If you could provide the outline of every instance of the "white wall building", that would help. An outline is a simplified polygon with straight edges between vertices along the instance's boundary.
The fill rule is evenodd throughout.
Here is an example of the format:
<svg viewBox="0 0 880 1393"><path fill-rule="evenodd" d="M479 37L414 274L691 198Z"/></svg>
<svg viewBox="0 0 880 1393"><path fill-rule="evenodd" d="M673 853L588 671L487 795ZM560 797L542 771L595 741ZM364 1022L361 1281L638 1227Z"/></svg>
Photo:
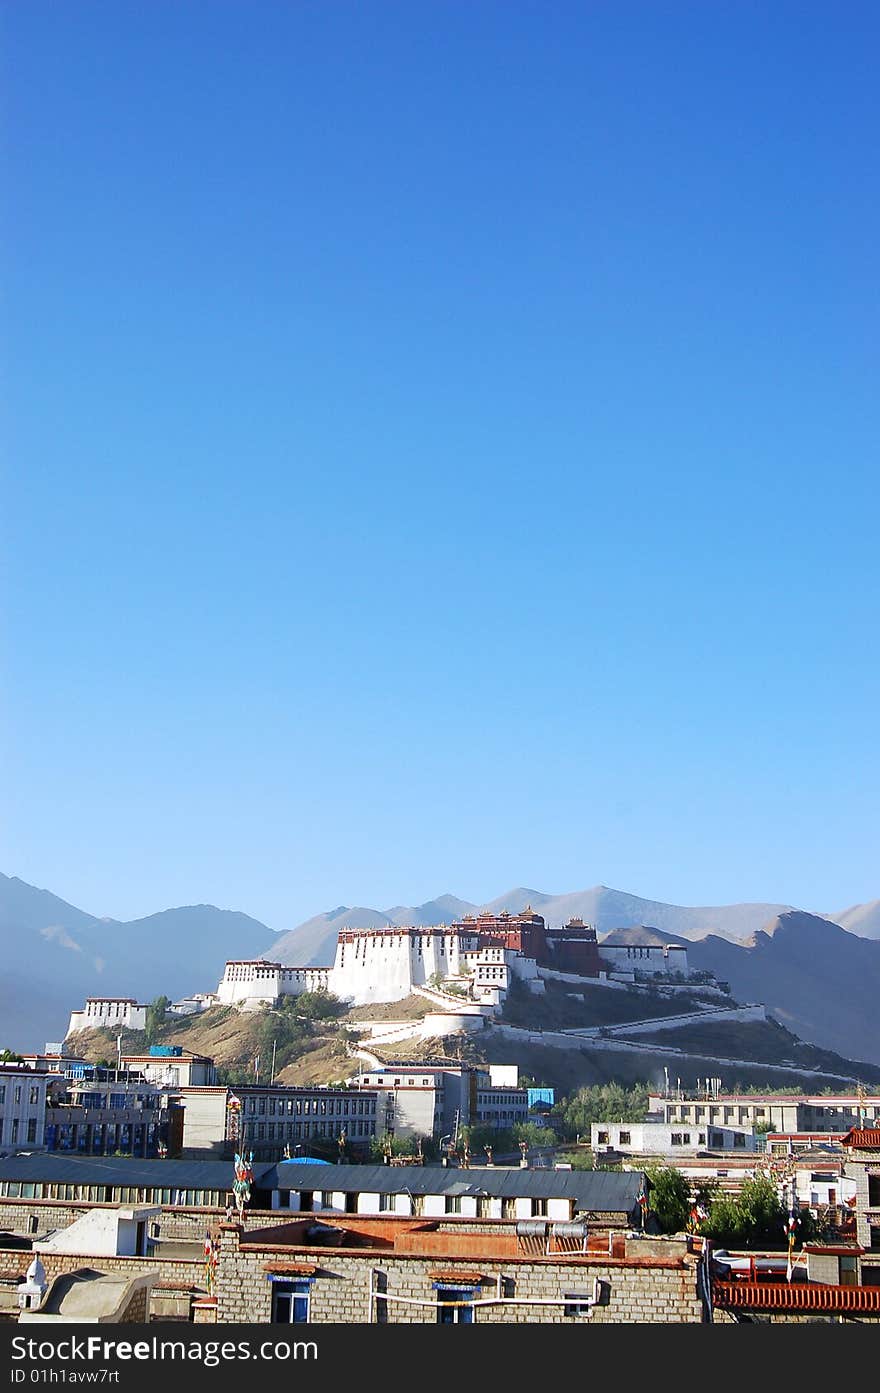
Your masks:
<svg viewBox="0 0 880 1393"><path fill-rule="evenodd" d="M218 1004L233 1004L242 1009L259 1009L263 1004L272 1005L284 996L295 996L310 992L336 990L330 986L330 968L298 968L259 959L255 960L228 960L216 994Z"/></svg>
<svg viewBox="0 0 880 1393"><path fill-rule="evenodd" d="M607 945L601 942L598 946L599 956L615 971L642 973L649 975L663 975L669 973L679 973L688 976L687 948L683 945Z"/></svg>
<svg viewBox="0 0 880 1393"><path fill-rule="evenodd" d="M123 1067L143 1076L147 1080L164 1088L177 1088L183 1086L212 1086L216 1079L216 1069L213 1059L182 1050L179 1054L122 1054L121 1061Z"/></svg>
<svg viewBox="0 0 880 1393"><path fill-rule="evenodd" d="M425 988L452 979L469 987L473 1000L496 1011L503 1002L513 975L541 991L536 961L496 944L480 947L478 935L445 926L431 927L400 927L340 930L333 968L298 968L263 960L228 960L216 994L217 1002L251 1010L276 1002L284 996L323 989L355 1005L395 1002L410 996L415 988Z"/></svg>
<svg viewBox="0 0 880 1393"><path fill-rule="evenodd" d="M595 1153L612 1152L623 1154L654 1154L662 1156L691 1153L701 1150L725 1150L756 1151L758 1142L751 1128L741 1128L705 1123L699 1126L684 1124L672 1124L662 1121L639 1122L604 1122L591 1124L591 1147Z"/></svg>
<svg viewBox="0 0 880 1393"><path fill-rule="evenodd" d="M43 1148L45 1143L46 1098L50 1074L12 1064L0 1065L0 1153Z"/></svg>
<svg viewBox="0 0 880 1393"><path fill-rule="evenodd" d="M146 1026L147 1005L138 1003L134 998L122 997L87 997L84 1009L72 1011L66 1039L79 1031L98 1029L116 1030L120 1029L143 1030Z"/></svg>

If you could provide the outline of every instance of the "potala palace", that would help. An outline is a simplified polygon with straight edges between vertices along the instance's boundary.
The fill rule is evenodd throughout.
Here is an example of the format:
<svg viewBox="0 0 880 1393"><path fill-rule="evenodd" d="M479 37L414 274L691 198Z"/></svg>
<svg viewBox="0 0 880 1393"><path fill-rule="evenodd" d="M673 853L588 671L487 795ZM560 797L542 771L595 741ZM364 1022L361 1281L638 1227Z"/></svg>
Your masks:
<svg viewBox="0 0 880 1393"><path fill-rule="evenodd" d="M513 978L534 992L543 992L545 977L612 985L635 981L636 976L688 975L687 949L682 945L599 945L595 929L576 918L559 928L547 927L542 917L528 909L524 913L469 916L451 924L431 927L344 928L340 931L332 967L296 967L263 959L229 960L216 992L195 995L171 1006L176 1014L187 1014L221 1003L247 1010L273 1005L285 997L323 990L353 1005L392 1003L416 994L429 997L446 1017L449 1031L478 1023L473 1019L499 1013ZM147 1007L130 997L89 997L83 1009L72 1011L67 1035L94 1028L143 1029Z"/></svg>
<svg viewBox="0 0 880 1393"><path fill-rule="evenodd" d="M283 997L322 988L355 1005L396 1002L414 993L451 991L490 1012L501 1006L512 979L520 979L531 991L543 991L543 978L549 975L597 980L633 980L636 970L651 975L689 972L685 946L599 946L594 928L574 918L561 928L547 928L542 917L528 909L519 915L486 914L435 927L344 928L340 931L333 966L299 968L261 960L229 961L216 993L219 1001L246 1009L272 1003Z"/></svg>

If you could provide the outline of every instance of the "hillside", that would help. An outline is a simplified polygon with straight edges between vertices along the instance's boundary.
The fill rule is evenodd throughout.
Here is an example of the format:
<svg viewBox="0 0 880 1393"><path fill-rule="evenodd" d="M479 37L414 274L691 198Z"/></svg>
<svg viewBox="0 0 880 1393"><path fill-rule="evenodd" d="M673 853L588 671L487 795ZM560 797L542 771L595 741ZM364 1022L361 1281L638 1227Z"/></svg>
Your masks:
<svg viewBox="0 0 880 1393"><path fill-rule="evenodd" d="M819 916L791 912L778 916L742 945L712 935L687 943L690 969L707 970L729 983L733 996L742 1001L763 1001L770 1013L802 1040L852 1058L880 1065L880 1033L876 1028L876 1002L880 979L880 942L860 937ZM609 943L683 943L682 939L649 926L636 929L615 930L602 941Z"/></svg>
<svg viewBox="0 0 880 1393"><path fill-rule="evenodd" d="M227 1005L178 1020L170 1020L157 1031L154 1043L179 1045L192 1052L213 1058L225 1082L254 1082L253 1059L260 1057L261 1078L265 1081L271 1068L273 1042L277 1044L276 1080L290 1084L331 1083L358 1071L358 1063L347 1056L348 1029L359 1020L418 1019L431 1008L423 998L413 997L397 1003L335 1011L325 1019L298 1020L299 1032L294 1036L290 1022L297 1016L294 1003L280 1011L241 1012ZM116 1036L107 1030L80 1032L69 1041L69 1046L91 1062L104 1059L112 1063L116 1057ZM143 1053L148 1049L145 1032L125 1031L122 1043L123 1053ZM289 1052L295 1057L285 1063Z"/></svg>
<svg viewBox="0 0 880 1393"><path fill-rule="evenodd" d="M733 994L741 999L762 1000L775 1017L803 1040L848 1056L880 1065L880 1033L877 1029L877 1002L880 985L880 942L863 939L818 916L794 912L781 915L742 946L711 936L688 947L691 967L708 969L730 983Z"/></svg>
<svg viewBox="0 0 880 1393"><path fill-rule="evenodd" d="M415 1036L391 1046L375 1046L381 1058L414 1060L447 1057L495 1063L517 1063L522 1071L566 1090L592 1082L662 1082L664 1066L688 1086L709 1073L722 1075L728 1084L817 1089L846 1081L880 1085L880 1068L800 1043L783 1025L772 1021L699 1025L638 1038L635 1049L626 1052L602 1050L589 1042L573 1042L569 1049L535 1039L507 1037L492 1024L478 1034L426 1041ZM158 1041L213 1056L228 1083L253 1082L253 1059L260 1057L261 1078L268 1079L274 1042L277 1046L276 1080L289 1084L329 1083L352 1076L359 1068L349 1049L359 1042L371 1049L369 1041L352 1030L361 1021L412 1018L414 1022L430 1008L424 998L412 997L408 1001L346 1009L338 1002L325 1019L301 1019L294 999L281 1009L242 1013L226 1006L168 1024L159 1031ZM699 1001L699 994L667 996L651 989L616 992L597 987L572 996L570 985L548 981L546 994L536 997L521 989L510 993L503 1022L534 1032L616 1024L676 1014ZM75 1036L76 1047L92 1060L115 1058L115 1037L101 1031ZM142 1052L147 1044L142 1032L125 1033L123 1051Z"/></svg>

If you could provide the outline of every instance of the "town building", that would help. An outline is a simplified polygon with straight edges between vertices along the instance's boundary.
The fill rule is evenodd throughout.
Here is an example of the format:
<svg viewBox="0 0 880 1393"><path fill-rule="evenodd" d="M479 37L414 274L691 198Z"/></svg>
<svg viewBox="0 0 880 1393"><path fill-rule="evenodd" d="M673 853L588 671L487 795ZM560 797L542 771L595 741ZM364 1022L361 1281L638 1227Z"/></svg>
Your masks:
<svg viewBox="0 0 880 1393"><path fill-rule="evenodd" d="M758 1139L751 1128L708 1124L698 1128L649 1118L642 1122L605 1122L592 1124L590 1134L591 1146L595 1154L612 1153L623 1155L644 1154L667 1157L703 1150L731 1150L758 1151Z"/></svg>
<svg viewBox="0 0 880 1393"><path fill-rule="evenodd" d="M178 1153L182 1142L183 1116L179 1106L160 1085L130 1071L111 1069L95 1065L76 1066L65 1076L53 1075L45 1115L45 1143L47 1150L97 1156L122 1154L145 1158Z"/></svg>
<svg viewBox="0 0 880 1393"><path fill-rule="evenodd" d="M853 1206L856 1218L856 1239L861 1248L861 1281L866 1284L880 1285L880 1127L851 1129L843 1139L842 1144L845 1155L844 1173L855 1182L857 1200Z"/></svg>
<svg viewBox="0 0 880 1393"><path fill-rule="evenodd" d="M0 1154L4 1155L26 1148L43 1148L45 1141L46 1104L50 1075L48 1071L33 1069L21 1063L0 1064Z"/></svg>
<svg viewBox="0 0 880 1393"><path fill-rule="evenodd" d="M664 1120L697 1127L712 1124L753 1128L786 1133L841 1133L853 1128L880 1124L880 1095L869 1095L858 1092L831 1095L767 1094L719 1094L691 1094L683 1096L657 1094L649 1096L649 1112L660 1114Z"/></svg>
<svg viewBox="0 0 880 1393"><path fill-rule="evenodd" d="M367 1155L371 1141L384 1130L378 1090L358 1087L270 1085L202 1086L181 1087L171 1091L183 1114L181 1152L184 1157L232 1157L236 1151L252 1152L257 1161L279 1160L285 1153L306 1152L316 1143L338 1147L342 1137L347 1155Z"/></svg>
<svg viewBox="0 0 880 1393"><path fill-rule="evenodd" d="M187 1050L178 1045L151 1045L147 1054L121 1054L120 1059L123 1067L164 1088L172 1088L214 1085L216 1078L216 1069L213 1059Z"/></svg>

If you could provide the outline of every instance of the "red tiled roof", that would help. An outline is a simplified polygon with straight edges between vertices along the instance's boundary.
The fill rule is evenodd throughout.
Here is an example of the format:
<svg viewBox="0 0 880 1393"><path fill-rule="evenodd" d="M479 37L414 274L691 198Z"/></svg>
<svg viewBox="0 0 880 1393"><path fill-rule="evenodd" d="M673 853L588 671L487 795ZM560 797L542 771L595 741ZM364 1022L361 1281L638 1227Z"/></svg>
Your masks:
<svg viewBox="0 0 880 1393"><path fill-rule="evenodd" d="M717 1307L801 1311L846 1312L860 1312L880 1315L880 1287L848 1286L817 1284L801 1284L749 1282L733 1283L715 1281L712 1285L713 1302Z"/></svg>
<svg viewBox="0 0 880 1393"><path fill-rule="evenodd" d="M880 1128L866 1129L853 1128L842 1138L842 1145L849 1148L860 1149L880 1149Z"/></svg>

